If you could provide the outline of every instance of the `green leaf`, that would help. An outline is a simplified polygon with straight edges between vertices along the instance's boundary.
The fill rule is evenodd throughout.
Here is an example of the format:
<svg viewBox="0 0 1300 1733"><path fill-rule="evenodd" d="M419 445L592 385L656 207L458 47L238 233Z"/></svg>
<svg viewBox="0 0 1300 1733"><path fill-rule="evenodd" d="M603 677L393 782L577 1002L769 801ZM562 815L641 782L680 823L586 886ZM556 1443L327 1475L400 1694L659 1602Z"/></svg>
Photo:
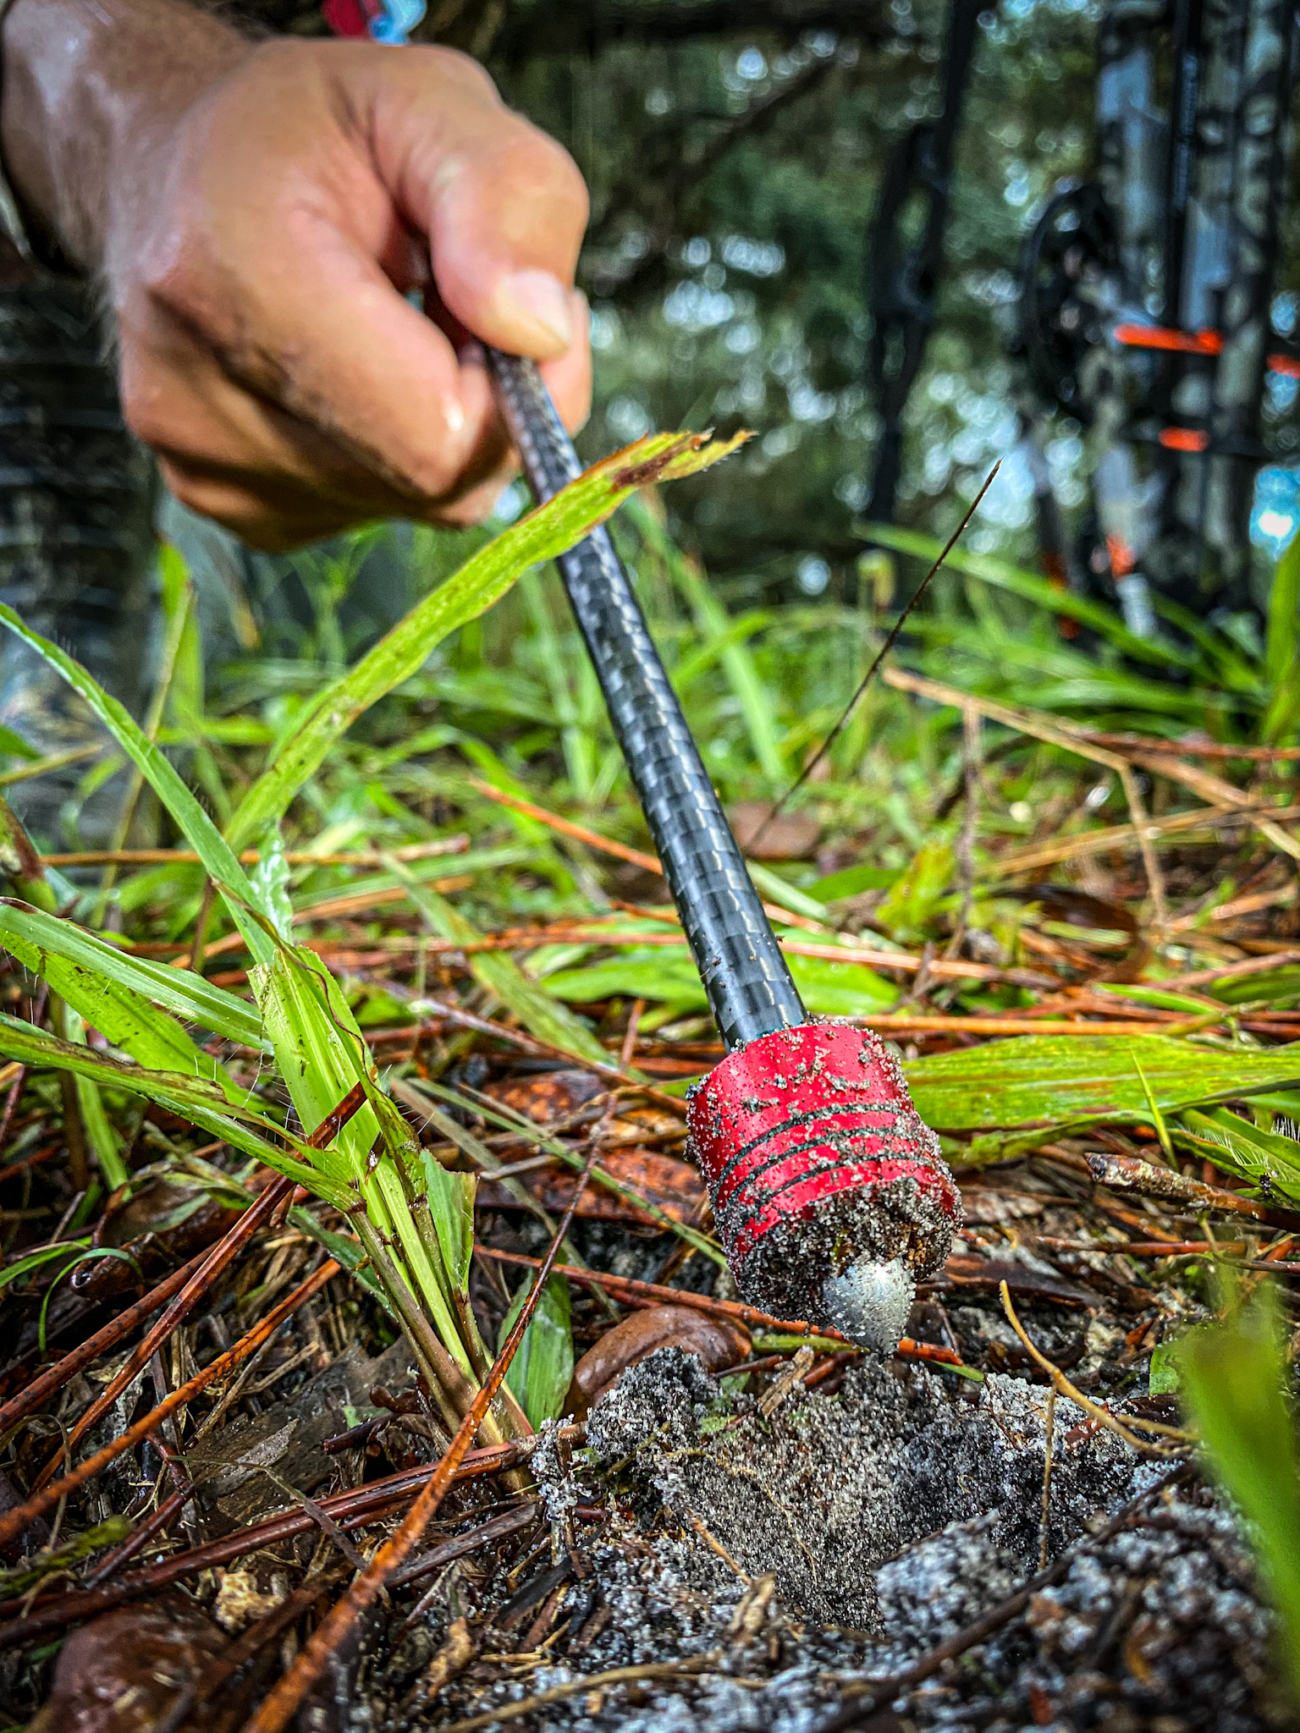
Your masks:
<svg viewBox="0 0 1300 1733"><path fill-rule="evenodd" d="M174 969L153 959L136 956L73 923L13 899L0 899L0 943L34 973L50 980L41 958L57 958L67 965L89 973L108 986L115 986L242 1045L267 1047L257 1009L190 970ZM125 1051L132 1051L127 1042L101 1026L90 1012L82 1011L89 1021ZM162 1063L135 1053L131 1054L143 1063ZM56 991L68 997L63 987L51 981Z"/></svg>
<svg viewBox="0 0 1300 1733"><path fill-rule="evenodd" d="M1201 1439L1212 1471L1247 1519L1262 1576L1279 1618L1277 1651L1296 1706L1300 1708L1300 1455L1294 1418L1284 1393L1290 1382L1285 1330L1276 1292L1270 1284L1259 1289L1247 1305L1231 1301L1223 1321L1193 1331L1181 1341L1178 1357L1184 1406Z"/></svg>
<svg viewBox="0 0 1300 1733"><path fill-rule="evenodd" d="M7 727L0 726L0 754L22 758L30 762L40 759L40 753L19 735Z"/></svg>
<svg viewBox="0 0 1300 1733"><path fill-rule="evenodd" d="M445 1268L452 1287L457 1293L467 1294L474 1239L474 1207L478 1181L476 1174L445 1169L429 1151L420 1147L419 1154L431 1215L437 1234Z"/></svg>
<svg viewBox="0 0 1300 1733"><path fill-rule="evenodd" d="M808 894L822 904L857 895L869 890L888 889L897 883L902 876L900 870L867 865L857 865L840 870L817 881L808 888Z"/></svg>
<svg viewBox="0 0 1300 1733"><path fill-rule="evenodd" d="M273 763L246 794L226 831L232 848L243 848L283 815L294 798L353 722L384 695L418 672L437 643L491 606L528 568L565 551L602 522L643 483L693 474L726 456L740 441L709 443L674 434L654 434L592 467L544 505L506 529L421 602L348 672L311 702L275 755Z"/></svg>
<svg viewBox="0 0 1300 1733"><path fill-rule="evenodd" d="M876 909L874 918L896 940L903 941L923 937L930 924L936 907L952 880L955 856L947 841L936 839L925 843Z"/></svg>
<svg viewBox="0 0 1300 1733"><path fill-rule="evenodd" d="M1210 1048L1167 1036L1016 1037L908 1062L903 1066L919 1114L934 1129L950 1131L1035 1126L1088 1117L1148 1118L1148 1099L1133 1063L1138 1060L1159 1109L1168 1115L1195 1104L1247 1095L1300 1082L1300 1044L1264 1052Z"/></svg>
<svg viewBox="0 0 1300 1733"><path fill-rule="evenodd" d="M1164 1342L1157 1345L1151 1354L1149 1370L1149 1394L1153 1396L1178 1393L1181 1383L1178 1356L1178 1344L1174 1342Z"/></svg>
<svg viewBox="0 0 1300 1733"><path fill-rule="evenodd" d="M505 1378L534 1428L560 1416L573 1373L574 1359L571 1326L571 1298L567 1279L550 1276L519 1348ZM530 1276L521 1284L503 1321L499 1333L498 1352L508 1338L536 1279Z"/></svg>

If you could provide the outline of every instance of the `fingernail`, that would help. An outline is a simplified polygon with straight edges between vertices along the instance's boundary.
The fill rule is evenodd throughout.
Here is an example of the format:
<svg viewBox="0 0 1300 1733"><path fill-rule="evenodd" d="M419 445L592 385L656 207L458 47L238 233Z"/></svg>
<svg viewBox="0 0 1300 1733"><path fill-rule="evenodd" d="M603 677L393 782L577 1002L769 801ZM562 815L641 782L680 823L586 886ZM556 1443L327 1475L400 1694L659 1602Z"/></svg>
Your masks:
<svg viewBox="0 0 1300 1733"><path fill-rule="evenodd" d="M527 269L501 279L497 292L498 307L505 316L538 328L539 337L543 336L548 345L554 343L567 350L573 340L573 327L567 291L556 277L540 269Z"/></svg>

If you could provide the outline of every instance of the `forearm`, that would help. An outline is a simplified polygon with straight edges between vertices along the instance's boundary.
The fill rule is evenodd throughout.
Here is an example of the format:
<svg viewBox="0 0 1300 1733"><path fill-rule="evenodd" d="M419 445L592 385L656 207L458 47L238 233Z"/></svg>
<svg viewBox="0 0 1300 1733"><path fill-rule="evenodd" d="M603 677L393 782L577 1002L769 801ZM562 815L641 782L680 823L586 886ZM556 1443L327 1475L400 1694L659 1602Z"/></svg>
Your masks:
<svg viewBox="0 0 1300 1733"><path fill-rule="evenodd" d="M231 28L177 0L16 0L6 15L3 30L3 85L0 91L0 145L10 181L26 215L75 267L92 272L103 267L108 234L123 203L151 197L141 169L150 149L198 94L247 57L251 45Z"/></svg>

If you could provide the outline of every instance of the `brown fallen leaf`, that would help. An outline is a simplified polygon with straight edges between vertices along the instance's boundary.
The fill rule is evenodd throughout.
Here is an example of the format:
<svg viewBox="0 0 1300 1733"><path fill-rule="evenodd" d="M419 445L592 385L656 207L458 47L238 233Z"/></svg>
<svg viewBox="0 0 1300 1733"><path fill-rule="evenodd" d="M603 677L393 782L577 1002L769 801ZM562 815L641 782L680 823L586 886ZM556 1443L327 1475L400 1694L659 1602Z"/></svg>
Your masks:
<svg viewBox="0 0 1300 1733"><path fill-rule="evenodd" d="M728 810L735 838L743 851L760 861L772 861L802 859L811 855L820 836L821 826L807 815L783 814L768 823L773 805L765 800L736 803Z"/></svg>
<svg viewBox="0 0 1300 1733"><path fill-rule="evenodd" d="M698 1171L692 1164L640 1147L604 1151L600 1165L613 1178L634 1188L672 1220L694 1225L700 1220L708 1197ZM578 1177L574 1171L555 1161L519 1177L543 1206L555 1215L562 1214L572 1198ZM577 1215L589 1219L655 1225L654 1216L599 1184L591 1184L579 1200ZM504 1210L519 1209L519 1203L491 1180L481 1181L477 1196L480 1205Z"/></svg>
<svg viewBox="0 0 1300 1733"><path fill-rule="evenodd" d="M689 1307L662 1305L635 1311L603 1335L576 1365L565 1408L580 1419L623 1372L661 1347L678 1347L698 1357L708 1372L717 1372L736 1365L750 1354L750 1335L739 1325L709 1318Z"/></svg>
<svg viewBox="0 0 1300 1733"><path fill-rule="evenodd" d="M147 1733L167 1721L183 1693L189 1692L226 1645L221 1630L180 1596L114 1609L73 1632L58 1655L51 1696L30 1725L27 1733ZM216 1733L233 1723L214 1702L203 1709L205 1733Z"/></svg>
<svg viewBox="0 0 1300 1733"><path fill-rule="evenodd" d="M508 1109L540 1125L567 1118L607 1089L608 1085L592 1073L578 1068L563 1068L534 1074L491 1080L483 1086L481 1093Z"/></svg>

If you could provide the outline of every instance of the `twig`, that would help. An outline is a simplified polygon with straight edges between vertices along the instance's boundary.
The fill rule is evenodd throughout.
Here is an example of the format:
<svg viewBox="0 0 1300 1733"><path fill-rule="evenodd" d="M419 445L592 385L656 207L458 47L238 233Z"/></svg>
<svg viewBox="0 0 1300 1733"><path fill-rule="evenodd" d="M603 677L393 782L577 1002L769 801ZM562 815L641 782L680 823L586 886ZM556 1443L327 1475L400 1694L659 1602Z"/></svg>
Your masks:
<svg viewBox="0 0 1300 1733"><path fill-rule="evenodd" d="M1156 1444L1146 1444L1104 1407L1094 1401L1077 1388L1055 1364L1042 1354L1026 1333L1012 1305L1008 1283L1004 1279L998 1286L1005 1313L1021 1343L1034 1361L1049 1377L1057 1393L1066 1396L1097 1422L1120 1437L1130 1448L1142 1454L1169 1455L1169 1448ZM1185 1430L1130 1415L1129 1425L1143 1431L1173 1439L1184 1445L1192 1443L1190 1436Z"/></svg>
<svg viewBox="0 0 1300 1733"><path fill-rule="evenodd" d="M619 1300L632 1304L657 1305L666 1303L685 1306L709 1315L794 1336L815 1336L843 1344L850 1352L862 1351L832 1327L814 1327L807 1322L783 1320L743 1303L722 1300L690 1291L588 1269L556 1264L553 1271L583 1285L604 1288ZM960 1356L948 1348L903 1338L896 1351L899 1355L945 1365L961 1366ZM479 1256L514 1265L538 1269L541 1260L477 1244L474 1249Z"/></svg>
<svg viewBox="0 0 1300 1733"><path fill-rule="evenodd" d="M1129 758L1093 745L1084 737L1035 712L987 699L898 668L889 668L882 677L893 688L963 710L968 706L987 718L1109 768L1119 777L1129 804L1135 834L1150 889L1156 926L1162 930L1168 917L1164 882L1149 835L1150 821L1135 780ZM1230 790L1235 800L1223 804L1252 804L1236 790Z"/></svg>
<svg viewBox="0 0 1300 1733"><path fill-rule="evenodd" d="M989 473L962 519L917 589L907 603L841 714L814 754L806 763L796 779L777 800L748 843L746 851L752 855L768 829L796 792L801 788L824 758L846 725L882 663L897 642L909 617L922 598L931 581L944 564L974 515L999 471L1001 463L999 458Z"/></svg>
<svg viewBox="0 0 1300 1733"><path fill-rule="evenodd" d="M1259 973L1265 973L1300 962L1300 949L1277 952L1267 956L1255 957L1162 979L1155 983L1162 990L1177 990L1208 985L1222 980L1237 979Z"/></svg>
<svg viewBox="0 0 1300 1733"><path fill-rule="evenodd" d="M81 1591L39 1604L22 1620L14 1617L21 1604L13 1601L0 1603L0 1647L11 1647L134 1598L151 1594L173 1582L228 1563L316 1528L314 1520L299 1507L141 1570L109 1588ZM320 1500L320 1507L346 1528L357 1528L386 1519L432 1477L436 1464L425 1464ZM528 1454L528 1440L470 1451L455 1476L456 1483L509 1469ZM569 1432L580 1438L581 1428Z"/></svg>
<svg viewBox="0 0 1300 1733"><path fill-rule="evenodd" d="M599 1147L594 1138L588 1161L515 1324L446 1453L394 1534L377 1550L367 1566L310 1637L287 1673L278 1681L245 1726L244 1733L281 1733L297 1712L302 1701L357 1622L408 1558L442 1501L519 1348L584 1193Z"/></svg>
<svg viewBox="0 0 1300 1733"><path fill-rule="evenodd" d="M1064 861L1126 847L1139 841L1137 826L1126 824L1086 832L1052 843L999 856L991 863L1000 875L1012 875ZM1229 820L1236 822L1256 817L1276 821L1300 817L1300 806L1271 807L1261 804L1245 808L1233 808L1217 805L1203 807L1148 821L1144 828L1148 839L1154 843L1171 836L1214 826Z"/></svg>
<svg viewBox="0 0 1300 1733"><path fill-rule="evenodd" d="M663 876L663 868L657 857L602 835L524 799L499 789L476 778L469 778L470 786L483 797L534 819L551 829L604 853L623 860L657 876Z"/></svg>
<svg viewBox="0 0 1300 1733"><path fill-rule="evenodd" d="M1126 1190L1165 1201L1206 1207L1261 1219L1269 1213L1266 1205L1216 1185L1191 1179L1170 1168L1109 1152L1088 1151L1083 1158L1095 1181L1116 1190Z"/></svg>
<svg viewBox="0 0 1300 1733"><path fill-rule="evenodd" d="M156 1310L178 1292L201 1266L208 1255L206 1250L200 1252L139 1300L122 1312L88 1339L38 1375L0 1409L0 1436L21 1419L33 1412L73 1377L113 1348Z"/></svg>

